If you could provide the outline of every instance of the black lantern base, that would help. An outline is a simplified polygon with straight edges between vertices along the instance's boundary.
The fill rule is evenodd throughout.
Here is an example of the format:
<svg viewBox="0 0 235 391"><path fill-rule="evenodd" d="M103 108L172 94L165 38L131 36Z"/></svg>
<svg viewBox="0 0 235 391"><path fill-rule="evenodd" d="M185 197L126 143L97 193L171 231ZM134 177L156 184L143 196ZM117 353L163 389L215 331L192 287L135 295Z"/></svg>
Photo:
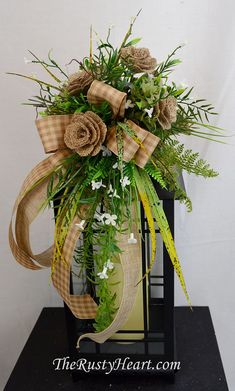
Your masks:
<svg viewBox="0 0 235 391"><path fill-rule="evenodd" d="M98 391L121 391L125 390L132 391L203 391L207 390L218 391L228 391L228 388L210 314L208 307L194 307L193 312L187 307L175 307L175 315L176 337L178 359L181 367L177 374L175 385L168 383L168 379L160 376L126 376L115 375L115 372L108 375L92 376L80 373L78 382L72 383L69 369L56 370L55 358L67 358L67 362L72 362L69 356L64 312L63 308L44 308L41 313L4 389L6 391L40 391L44 390L55 391L71 391L76 390L89 391L93 390Z"/></svg>
<svg viewBox="0 0 235 391"><path fill-rule="evenodd" d="M142 340L128 339L122 339L122 333L131 334L135 332L140 334L140 330L118 331L119 338L114 340L109 339L101 345L89 340L84 340L80 347L79 351L75 348L77 337L81 334L81 330L85 323L76 320L71 313L70 309L65 305L66 322L69 340L70 356L72 360L77 362L80 360L81 365L74 371L72 371L72 376L74 381L80 379L81 375L92 374L105 374L109 373L111 366L106 362L110 362L113 366L112 372L115 374L128 375L128 376L133 374L137 375L146 374L167 376L170 381L174 382L175 373L179 368L173 364L177 365L174 335L174 327L172 335L168 336L173 340L167 340L165 336L168 330L164 329L164 306L155 300L150 307L149 320L149 330L146 336ZM158 368L159 363L165 362L169 362L170 367L166 369ZM167 351L165 346L172 347L171 352ZM90 328L88 323L85 329L86 333ZM157 329L153 328L158 325Z"/></svg>

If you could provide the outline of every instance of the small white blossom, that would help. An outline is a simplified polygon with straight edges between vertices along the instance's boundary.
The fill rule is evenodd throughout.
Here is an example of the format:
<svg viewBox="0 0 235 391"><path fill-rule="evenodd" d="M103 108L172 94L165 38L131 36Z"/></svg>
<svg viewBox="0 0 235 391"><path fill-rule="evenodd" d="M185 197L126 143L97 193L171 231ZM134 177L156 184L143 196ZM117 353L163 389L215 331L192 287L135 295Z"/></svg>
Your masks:
<svg viewBox="0 0 235 391"><path fill-rule="evenodd" d="M77 226L79 230L83 231L84 229L85 220L81 220L81 222L80 223L76 223L75 226Z"/></svg>
<svg viewBox="0 0 235 391"><path fill-rule="evenodd" d="M94 218L96 218L99 222L103 222L104 216L104 214L100 214L96 213L94 214Z"/></svg>
<svg viewBox="0 0 235 391"><path fill-rule="evenodd" d="M109 184L109 188L107 192L109 195L110 193L110 197L112 192L113 194L113 189L112 184Z"/></svg>
<svg viewBox="0 0 235 391"><path fill-rule="evenodd" d="M117 215L111 215L107 213L105 213L104 216L104 224L108 225L112 224L110 225L116 226Z"/></svg>
<svg viewBox="0 0 235 391"><path fill-rule="evenodd" d="M130 185L130 181L128 177L126 176L124 176L123 180L121 177L120 182L122 186L122 188L124 188L128 185Z"/></svg>
<svg viewBox="0 0 235 391"><path fill-rule="evenodd" d="M143 110L147 113L150 118L152 117L153 109L154 108L149 108L151 109L145 109Z"/></svg>
<svg viewBox="0 0 235 391"><path fill-rule="evenodd" d="M108 148L103 145L101 147L102 152L102 156L106 157L107 156L111 156L112 154L112 153Z"/></svg>
<svg viewBox="0 0 235 391"><path fill-rule="evenodd" d="M100 222L103 224L110 225L110 224L114 226L116 225L117 215L110 215L109 213L105 213L101 214L95 213L94 217Z"/></svg>
<svg viewBox="0 0 235 391"><path fill-rule="evenodd" d="M114 264L109 260L111 259L108 259L105 265L106 266L108 270L112 270L114 268Z"/></svg>
<svg viewBox="0 0 235 391"><path fill-rule="evenodd" d="M186 46L188 44L188 40L183 41L180 45L182 47Z"/></svg>
<svg viewBox="0 0 235 391"><path fill-rule="evenodd" d="M135 106L133 102L129 99L128 99L125 104L125 109L132 108Z"/></svg>
<svg viewBox="0 0 235 391"><path fill-rule="evenodd" d="M105 265L102 272L98 272L97 275L98 275L100 279L108 279L107 271L107 267Z"/></svg>
<svg viewBox="0 0 235 391"><path fill-rule="evenodd" d="M112 167L113 169L117 169L118 167L118 163L116 162Z"/></svg>
<svg viewBox="0 0 235 391"><path fill-rule="evenodd" d="M119 198L121 197L117 194L117 190L115 189L112 195L113 197L121 199ZM111 196L111 195L110 194L110 196Z"/></svg>
<svg viewBox="0 0 235 391"><path fill-rule="evenodd" d="M178 90L183 89L187 89L188 87L187 83L184 82L180 82L178 86L177 87Z"/></svg>
<svg viewBox="0 0 235 391"><path fill-rule="evenodd" d="M132 233L131 232L130 237L128 240L128 244L136 244L137 243L137 239L134 237L134 233Z"/></svg>
<svg viewBox="0 0 235 391"><path fill-rule="evenodd" d="M25 57L24 58L24 63L27 64L32 63L32 60L30 60Z"/></svg>
<svg viewBox="0 0 235 391"><path fill-rule="evenodd" d="M102 187L106 187L106 186L102 184L102 180L97 182L96 183L93 179L91 183L92 187L92 190L94 190L98 189Z"/></svg>
<svg viewBox="0 0 235 391"><path fill-rule="evenodd" d="M111 185L110 183L109 188L107 192L108 193L110 198L113 197L121 199L120 198L120 197L117 193L117 192L116 188L115 191L112 186L112 183Z"/></svg>

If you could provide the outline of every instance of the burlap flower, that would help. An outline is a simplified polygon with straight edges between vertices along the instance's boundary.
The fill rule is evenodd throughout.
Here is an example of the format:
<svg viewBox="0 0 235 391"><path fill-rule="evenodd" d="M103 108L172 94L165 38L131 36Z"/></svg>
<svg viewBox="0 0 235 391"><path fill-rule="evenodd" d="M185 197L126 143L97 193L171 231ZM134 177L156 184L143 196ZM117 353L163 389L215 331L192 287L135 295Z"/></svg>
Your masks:
<svg viewBox="0 0 235 391"><path fill-rule="evenodd" d="M68 148L72 149L76 152L81 156L96 155L100 152L101 146L105 139L107 131L107 127L100 117L96 114L90 111L85 112L87 113L75 113L71 122L67 127L65 133L64 137L64 141Z"/></svg>
<svg viewBox="0 0 235 391"><path fill-rule="evenodd" d="M145 48L136 48L133 46L128 46L130 47L122 48L121 51L121 58L125 61L131 64L135 72L152 72L157 64L157 60L150 55L149 49Z"/></svg>
<svg viewBox="0 0 235 391"><path fill-rule="evenodd" d="M160 125L163 129L170 129L172 123L176 122L177 116L177 101L175 97L171 96L170 96L165 99L160 100L154 107L154 109L153 113L157 118L158 121Z"/></svg>
<svg viewBox="0 0 235 391"><path fill-rule="evenodd" d="M70 76L68 80L67 90L70 95L77 95L81 92L87 91L93 80L92 74L84 70L83 71L75 73Z"/></svg>

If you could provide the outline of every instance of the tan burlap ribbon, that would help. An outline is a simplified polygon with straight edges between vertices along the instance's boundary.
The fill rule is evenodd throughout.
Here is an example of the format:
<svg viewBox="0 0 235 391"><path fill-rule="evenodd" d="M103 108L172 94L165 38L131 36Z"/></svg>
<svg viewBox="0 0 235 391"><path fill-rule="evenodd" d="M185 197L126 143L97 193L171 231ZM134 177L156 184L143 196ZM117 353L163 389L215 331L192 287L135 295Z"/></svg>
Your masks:
<svg viewBox="0 0 235 391"><path fill-rule="evenodd" d="M59 150L67 149L64 140L64 135L66 127L70 124L72 115L54 115L52 116L48 116L38 120L36 120L36 125L43 145L45 153L55 152Z"/></svg>
<svg viewBox="0 0 235 391"><path fill-rule="evenodd" d="M23 266L33 270L37 270L46 267L50 267L52 263L54 245L39 254L34 254L31 248L29 233L31 224L40 212L40 208L47 198L47 187L50 175L72 151L66 148L64 141L65 130L71 120L72 115L55 115L36 120L36 124L46 153L55 152L51 156L39 163L27 176L21 188L13 209L13 215L9 230L9 241L12 252L17 261ZM133 224L133 231L138 239L136 244L128 244L128 234L122 234L118 236L119 245L122 250L120 260L123 271L123 294L121 304L113 321L107 329L99 333L91 333L83 335L79 338L89 337L97 342L102 343L120 329L127 319L134 302L137 288L136 284L138 280L141 266L141 259L140 242L135 224ZM89 294L79 295L70 294L70 281L71 267L74 250L81 233L76 224L80 220L76 217L70 227L62 251L62 259L53 263L52 281L61 296L76 317L83 319L94 319L98 306ZM128 161L133 158L143 168L157 143L157 138L153 140L152 135L129 120L128 125L134 130L144 147L140 149L140 145L124 134L124 160ZM112 108L114 116L123 116L125 104L126 95L103 83L94 81L88 92L89 101L96 104L104 100L108 101ZM115 128L109 130L108 146L116 154Z"/></svg>
<svg viewBox="0 0 235 391"><path fill-rule="evenodd" d="M136 141L129 135L123 131L123 160L127 162L134 158L136 165L142 168L144 167L155 149L160 140L158 137L140 127L132 121L128 119L127 123L134 132L138 140ZM116 125L109 130L107 137L107 147L114 153L118 156L118 148L116 134Z"/></svg>
<svg viewBox="0 0 235 391"><path fill-rule="evenodd" d="M18 262L22 265L33 270L37 270L43 267L50 267L53 259L53 246L40 254L34 255L31 248L29 234L30 225L38 215L41 207L47 196L47 192L48 176L55 168L64 157L68 156L71 152L67 150L57 152L37 165L30 173L25 180L15 203L13 210L13 216L16 212L15 223L15 238L12 229L13 222L11 221L9 229L9 241L12 252ZM60 295L70 308L74 315L79 318L94 318L97 306L90 295L70 295L70 277L71 265L74 249L81 232L76 227L75 223L80 220L76 219L71 226L64 245L62 254L63 258L66 262L56 262L54 266L54 271L52 275L52 280Z"/></svg>
<svg viewBox="0 0 235 391"><path fill-rule="evenodd" d="M103 102L106 101L111 104L110 105L113 113L113 117L124 117L125 112L126 94L126 93L120 91L100 81L94 80L91 85L87 93L87 98L90 104L93 104L98 105Z"/></svg>

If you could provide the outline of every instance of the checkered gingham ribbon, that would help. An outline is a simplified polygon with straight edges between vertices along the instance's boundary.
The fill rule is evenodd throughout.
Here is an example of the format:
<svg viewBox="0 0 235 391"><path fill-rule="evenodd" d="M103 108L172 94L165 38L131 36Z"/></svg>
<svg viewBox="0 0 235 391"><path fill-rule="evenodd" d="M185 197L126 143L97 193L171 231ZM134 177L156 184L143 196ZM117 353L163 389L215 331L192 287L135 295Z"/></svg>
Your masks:
<svg viewBox="0 0 235 391"><path fill-rule="evenodd" d="M12 218L9 229L9 242L13 255L20 264L34 271L52 265L54 245L40 254L33 254L30 243L30 225L39 214L41 206L46 199L48 182L51 174L60 163L62 159L71 154L71 150L67 149L64 143L64 133L67 126L71 122L72 115L54 115L37 120L36 124L46 153L55 153L41 162L29 173L24 182L14 205ZM124 233L118 236L119 246L122 250L120 261L123 272L123 293L121 303L114 319L110 326L101 332L85 334L79 339L78 344L81 338L88 337L101 344L124 325L133 307L136 298L137 286L141 270L141 255L140 240L137 227L133 223L133 231L138 239L136 244L128 244L128 235ZM70 282L71 266L74 250L81 233L76 224L80 219L76 216L70 227L63 246L61 259L53 263L52 281L61 296L76 317L83 319L91 319L95 317L98 306L89 294L79 295L71 295L70 290ZM139 166L143 167L159 141L155 136L138 126L133 121L128 121L128 124L134 132L138 142L123 132L124 142L124 161L134 159ZM93 81L87 95L90 104L98 104L104 101L109 101L114 117L124 117L126 94L100 81ZM115 132L115 128L110 128L108 135L108 147L117 155L117 146Z"/></svg>
<svg viewBox="0 0 235 391"><path fill-rule="evenodd" d="M9 231L9 241L12 252L17 261L23 266L33 270L37 270L43 267L50 267L53 259L53 246L41 253L36 255L32 252L30 243L29 232L30 225L38 215L41 206L46 199L48 179L51 172L59 162L71 152L67 150L57 152L37 165L29 174L23 184L20 192L16 200L13 210L13 215L15 215L15 237L13 233L13 218L10 224ZM72 224L67 236L63 250L63 258L66 262L61 261L55 263L52 275L52 280L59 293L76 317L81 318L94 318L97 306L90 295L70 295L70 276L71 264L73 256L73 252L80 234L77 228ZM78 217L76 222L79 222Z"/></svg>
<svg viewBox="0 0 235 391"><path fill-rule="evenodd" d="M134 158L136 165L142 168L144 167L155 149L160 140L158 137L140 127L129 119L126 123L131 129L134 133L137 141L125 132L124 131L122 135L123 139L123 160L127 162ZM116 126L115 126L108 130L107 141L107 147L114 153L118 156L118 148L116 136Z"/></svg>
<svg viewBox="0 0 235 391"><path fill-rule="evenodd" d="M124 117L125 112L126 94L126 93L120 91L100 81L94 80L91 85L89 89L87 94L87 98L90 104L94 104L96 105L106 101L111 104L110 105L113 113L113 117Z"/></svg>
<svg viewBox="0 0 235 391"><path fill-rule="evenodd" d="M43 145L45 153L49 153L57 151L63 149L67 148L64 142L64 133L67 126L71 122L72 115L55 115L51 116L48 116L38 120L36 120L36 125Z"/></svg>

